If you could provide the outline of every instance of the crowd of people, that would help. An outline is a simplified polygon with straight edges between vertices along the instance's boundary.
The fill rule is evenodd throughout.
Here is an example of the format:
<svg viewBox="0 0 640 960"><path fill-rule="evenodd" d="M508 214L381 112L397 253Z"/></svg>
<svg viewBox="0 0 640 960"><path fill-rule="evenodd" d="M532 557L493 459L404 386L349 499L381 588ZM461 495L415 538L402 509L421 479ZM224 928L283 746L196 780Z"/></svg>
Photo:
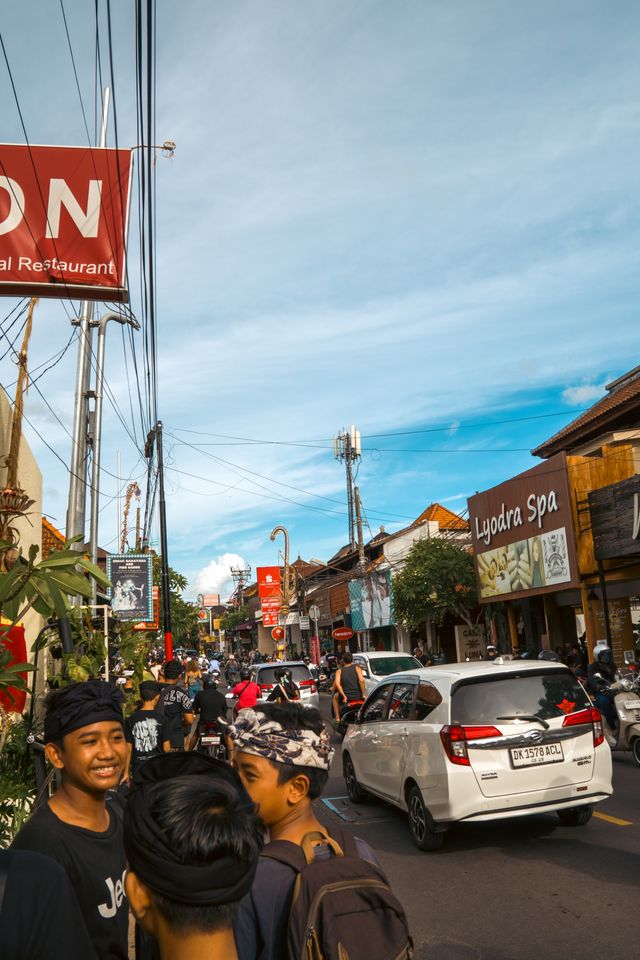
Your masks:
<svg viewBox="0 0 640 960"><path fill-rule="evenodd" d="M232 692L239 700L232 719L228 719L227 700L212 680L222 664L197 664L202 686L195 688L196 669L176 659L163 664L156 678L142 681L136 708L125 717L126 692L122 686L96 679L67 685L48 694L45 707L44 736L46 756L58 775L58 787L20 829L10 850L0 852L0 901L4 878L5 907L0 914L0 941L5 960L64 957L68 960L124 960L130 956L130 914L135 920L136 960L161 960L206 957L210 960L283 960L294 947L297 927L292 929L292 898L297 875L317 864L325 870L341 859L346 877L373 876L393 901L376 855L364 842L329 831L317 820L312 805L326 784L334 748L317 709L302 708L291 675L281 670L267 703L245 665ZM193 726L197 717L221 723L229 748L229 764L194 751ZM398 949L411 945L402 908L396 904ZM352 923L344 921L344 956L357 958L348 945ZM360 896L357 881L352 896Z"/></svg>

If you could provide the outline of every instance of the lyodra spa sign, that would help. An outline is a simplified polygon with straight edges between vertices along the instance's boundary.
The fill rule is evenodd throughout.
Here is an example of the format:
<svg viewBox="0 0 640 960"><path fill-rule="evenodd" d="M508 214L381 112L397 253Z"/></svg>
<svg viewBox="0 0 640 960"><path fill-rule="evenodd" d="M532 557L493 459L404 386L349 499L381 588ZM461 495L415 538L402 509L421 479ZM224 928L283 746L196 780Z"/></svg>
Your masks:
<svg viewBox="0 0 640 960"><path fill-rule="evenodd" d="M480 601L502 600L517 596L532 595L576 585L578 572L565 454L559 455L498 486L478 494L468 500Z"/></svg>

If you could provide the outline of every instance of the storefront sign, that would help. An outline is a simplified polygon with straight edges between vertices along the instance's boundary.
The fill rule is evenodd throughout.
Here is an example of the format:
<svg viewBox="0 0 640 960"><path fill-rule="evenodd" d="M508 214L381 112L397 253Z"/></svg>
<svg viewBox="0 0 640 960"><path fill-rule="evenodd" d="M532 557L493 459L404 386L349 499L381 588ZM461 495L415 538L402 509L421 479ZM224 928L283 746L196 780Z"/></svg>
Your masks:
<svg viewBox="0 0 640 960"><path fill-rule="evenodd" d="M577 585L578 569L565 454L561 453L505 483L472 497L468 501L480 602L487 602L543 593Z"/></svg>
<svg viewBox="0 0 640 960"><path fill-rule="evenodd" d="M346 641L350 639L354 636L354 631L348 628L344 627L337 627L332 632L332 636L335 640L340 641Z"/></svg>
<svg viewBox="0 0 640 960"><path fill-rule="evenodd" d="M628 479L589 493L589 504L594 544L594 553L597 560L616 559L640 556L640 475L636 475Z"/></svg>
<svg viewBox="0 0 640 960"><path fill-rule="evenodd" d="M0 145L0 292L6 295L127 301L125 260L132 165L132 151L97 148L21 145Z"/></svg>
<svg viewBox="0 0 640 960"><path fill-rule="evenodd" d="M486 653L486 635L484 626L478 624L473 626L465 625L457 625L454 627L456 643L457 657L457 662L474 661L482 661Z"/></svg>
<svg viewBox="0 0 640 960"><path fill-rule="evenodd" d="M273 567L258 567L257 570L258 595L260 599L277 597L280 598L280 580L281 572L279 566Z"/></svg>

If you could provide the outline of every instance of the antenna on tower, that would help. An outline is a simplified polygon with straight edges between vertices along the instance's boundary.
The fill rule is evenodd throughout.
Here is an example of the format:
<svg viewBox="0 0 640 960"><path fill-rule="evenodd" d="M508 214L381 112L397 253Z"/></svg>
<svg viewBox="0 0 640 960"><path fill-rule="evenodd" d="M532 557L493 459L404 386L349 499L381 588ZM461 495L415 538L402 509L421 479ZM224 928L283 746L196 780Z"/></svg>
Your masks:
<svg viewBox="0 0 640 960"><path fill-rule="evenodd" d="M347 487L349 526L349 539L351 548L355 550L356 542L356 517L353 472L353 463L361 460L361 438L360 431L352 424L347 431L342 427L341 432L334 436L334 458L345 463Z"/></svg>
<svg viewBox="0 0 640 960"><path fill-rule="evenodd" d="M236 596L238 607L242 607L244 600L244 589L248 582L251 575L251 568L249 564L244 567L231 567L230 571L234 582L235 588L234 594Z"/></svg>

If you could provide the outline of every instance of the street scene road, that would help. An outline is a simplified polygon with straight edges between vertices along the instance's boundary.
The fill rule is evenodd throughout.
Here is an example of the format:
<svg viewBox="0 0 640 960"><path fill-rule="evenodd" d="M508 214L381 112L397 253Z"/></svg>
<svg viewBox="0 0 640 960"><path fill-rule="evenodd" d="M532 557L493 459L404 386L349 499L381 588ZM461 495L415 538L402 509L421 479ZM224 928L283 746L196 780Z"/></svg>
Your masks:
<svg viewBox="0 0 640 960"><path fill-rule="evenodd" d="M628 755L614 757L613 798L599 805L589 825L575 828L563 828L554 814L479 824L459 824L447 833L442 851L424 854L413 845L405 813L378 800L356 807L347 800L338 751L332 765L331 776L322 801L315 801L319 816L325 823L346 826L372 846L406 909L416 945L416 960L534 960L571 957L598 960L605 954L614 957L634 956L637 950L636 910L640 847L639 773Z"/></svg>

